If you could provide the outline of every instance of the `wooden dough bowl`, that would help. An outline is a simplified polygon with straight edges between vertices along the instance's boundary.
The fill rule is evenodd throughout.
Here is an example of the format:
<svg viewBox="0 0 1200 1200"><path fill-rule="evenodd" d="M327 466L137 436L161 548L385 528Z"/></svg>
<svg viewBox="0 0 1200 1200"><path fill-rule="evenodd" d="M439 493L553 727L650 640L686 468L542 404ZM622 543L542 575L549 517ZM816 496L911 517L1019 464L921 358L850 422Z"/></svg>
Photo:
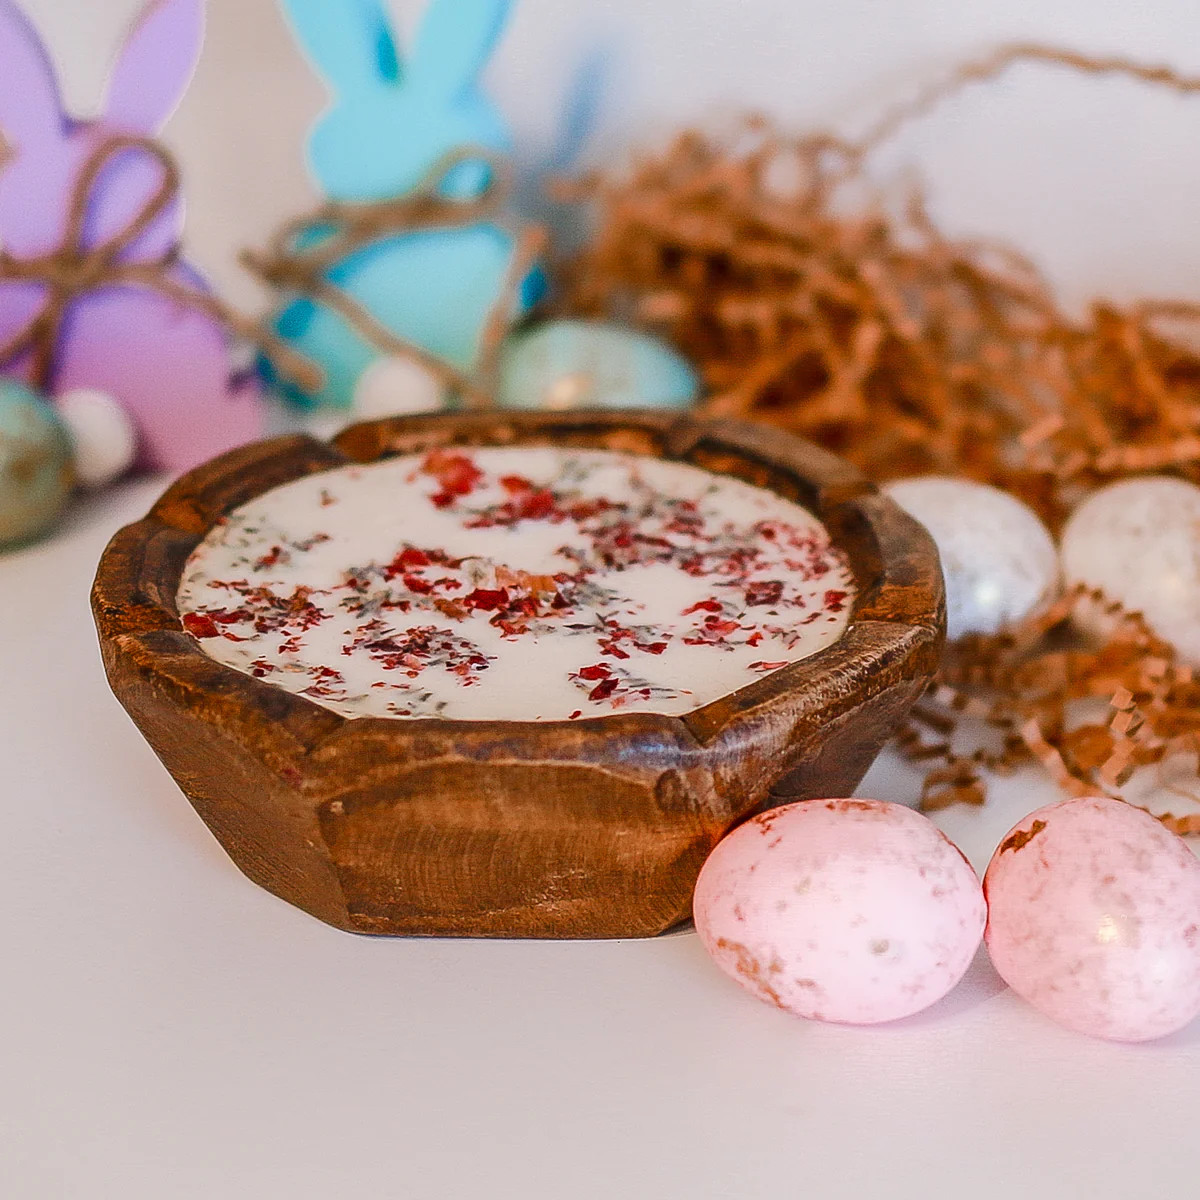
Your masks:
<svg viewBox="0 0 1200 1200"><path fill-rule="evenodd" d="M116 695L229 856L251 880L335 927L371 934L549 937L626 937L656 934L688 919L694 882L707 854L730 828L763 807L803 798L848 796L932 675L944 635L943 585L936 551L926 532L850 466L805 442L768 428L653 411L459 413L385 419L351 426L329 443L292 435L240 448L198 468L171 486L144 519L118 532L103 555L91 598L108 677ZM219 518L258 494L316 471L439 447L548 444L620 450L680 460L769 488L810 508L850 557L858 591L848 631L827 649L681 717L632 713L553 723L348 718L211 660L182 628L175 596L188 555Z"/></svg>

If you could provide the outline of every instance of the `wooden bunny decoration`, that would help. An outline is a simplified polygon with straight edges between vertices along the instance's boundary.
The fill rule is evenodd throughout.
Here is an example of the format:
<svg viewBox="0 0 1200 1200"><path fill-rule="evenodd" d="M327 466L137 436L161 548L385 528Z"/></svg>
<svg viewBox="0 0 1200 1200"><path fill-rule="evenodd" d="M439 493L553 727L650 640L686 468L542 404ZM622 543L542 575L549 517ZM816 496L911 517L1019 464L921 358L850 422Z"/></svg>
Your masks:
<svg viewBox="0 0 1200 1200"><path fill-rule="evenodd" d="M308 145L309 167L330 202L325 218L292 229L277 246L278 262L286 263L289 254L318 263L306 285L285 269L258 268L266 279L301 294L274 317L274 332L323 369L324 384L314 391L290 390L296 400L349 407L363 371L387 354L412 355L464 388L497 346L507 326L536 300L543 282L528 241L495 223L501 183L498 164L510 147L505 124L480 89L478 80L510 9L510 0L430 0L412 53L402 59L381 0L281 0L301 45L330 87L333 99L314 127ZM339 243L348 222L361 222L367 234ZM387 204L400 216L388 226Z"/></svg>
<svg viewBox="0 0 1200 1200"><path fill-rule="evenodd" d="M114 398L133 422L143 465L179 471L258 434L264 414L259 379L231 374L230 337L218 305L196 273L177 257L183 218L174 161L152 140L185 91L202 45L204 0L149 0L124 44L112 73L102 115L87 122L70 117L64 110L53 67L36 31L12 0L0 3L0 373L31 383L54 397L89 388Z"/></svg>

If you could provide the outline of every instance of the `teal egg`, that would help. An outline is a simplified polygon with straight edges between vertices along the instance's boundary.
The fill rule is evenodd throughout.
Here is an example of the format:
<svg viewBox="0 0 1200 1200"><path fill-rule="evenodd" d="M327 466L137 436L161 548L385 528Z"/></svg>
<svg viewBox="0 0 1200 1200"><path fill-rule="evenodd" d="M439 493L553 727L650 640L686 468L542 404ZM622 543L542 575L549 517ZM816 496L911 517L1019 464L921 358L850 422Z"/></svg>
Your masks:
<svg viewBox="0 0 1200 1200"><path fill-rule="evenodd" d="M562 319L550 321L509 337L501 349L497 397L501 406L526 409L615 408L644 407L672 409L690 408L701 392L697 371L677 352L657 338L638 330L594 321Z"/></svg>
<svg viewBox="0 0 1200 1200"><path fill-rule="evenodd" d="M51 406L22 383L0 378L0 548L32 539L46 531L62 512L74 486L73 456L68 435Z"/></svg>

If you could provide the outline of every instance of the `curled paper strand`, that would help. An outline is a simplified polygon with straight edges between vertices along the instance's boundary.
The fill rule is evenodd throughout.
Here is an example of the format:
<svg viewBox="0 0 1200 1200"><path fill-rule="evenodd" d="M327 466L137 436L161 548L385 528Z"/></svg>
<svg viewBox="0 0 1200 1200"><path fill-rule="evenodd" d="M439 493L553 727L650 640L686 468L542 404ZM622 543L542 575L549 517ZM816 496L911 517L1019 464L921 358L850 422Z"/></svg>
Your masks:
<svg viewBox="0 0 1200 1200"><path fill-rule="evenodd" d="M1127 612L1095 592L1076 587L1046 614L1007 634L971 639L949 650L937 678L911 716L896 744L905 757L929 766L922 803L939 807L958 802L978 803L975 790L984 787L983 771L1010 771L1026 763L1037 763L1067 795L1117 794L1142 767L1161 767L1173 755L1195 755L1200 745L1200 688L1190 667L1177 661L1173 650L1154 637L1137 614ZM965 718L985 722L1003 735L1000 750L959 750ZM1072 616L1103 613L1113 627L1102 641L1092 644L1069 632ZM1200 832L1200 814L1167 814L1159 818L1175 831ZM1170 784L1160 775L1159 786L1200 803L1200 796ZM1102 699L1107 711L1099 715L1085 706ZM937 730L937 740L926 739L922 728Z"/></svg>

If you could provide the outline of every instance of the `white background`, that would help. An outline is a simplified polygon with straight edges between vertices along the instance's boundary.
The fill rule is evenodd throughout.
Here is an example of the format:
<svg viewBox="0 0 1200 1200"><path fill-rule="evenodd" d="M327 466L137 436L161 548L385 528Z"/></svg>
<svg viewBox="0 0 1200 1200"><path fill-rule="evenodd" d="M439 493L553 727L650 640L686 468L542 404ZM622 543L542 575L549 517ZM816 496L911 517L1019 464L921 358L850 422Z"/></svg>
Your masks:
<svg viewBox="0 0 1200 1200"><path fill-rule="evenodd" d="M224 857L104 686L85 596L108 534L145 509L158 485L131 485L75 513L61 538L0 560L0 734L4 783L0 894L0 1195L18 1200L247 1200L357 1198L869 1197L1194 1197L1200 1186L1194 1143L1200 1088L1200 1024L1158 1045L1104 1045L1061 1031L1015 1000L982 959L951 998L897 1026L862 1031L800 1022L751 1000L709 966L693 934L625 943L503 943L366 939L332 931L249 884ZM555 160L562 105L581 69L599 78L596 127L583 159L601 162L689 120L717 119L735 106L765 106L794 128L830 121L852 131L930 72L1006 37L1038 37L1200 69L1200 10L1193 0L1159 3L724 0L524 0L491 77L531 165ZM889 162L920 164L952 229L1011 237L1040 259L1076 300L1102 289L1125 298L1147 292L1199 297L1200 103L1029 68L925 121ZM322 98L268 0L212 0L210 43L193 91L169 130L189 177L191 251L232 296L254 302L233 256L309 199L298 142ZM122 0L27 0L61 63L71 103L86 112L102 91L102 61L136 4ZM985 811L950 811L938 819L979 866L1019 814L1054 797L1041 781L1011 780ZM863 794L911 800L913 777L888 759L870 775Z"/></svg>
<svg viewBox="0 0 1200 1200"><path fill-rule="evenodd" d="M830 125L853 134L892 103L963 59L1013 39L1050 41L1096 54L1124 54L1200 76L1200 6L1193 0L521 0L489 74L490 91L514 126L520 157L527 167L563 166L564 112L583 93L595 115L581 161L611 163L638 146L654 146L683 123L719 121L740 110L761 108L794 130ZM1094 80L1046 67L1025 65L995 84L970 91L906 133L881 166L919 169L949 230L1012 239L1039 261L1077 302L1101 292L1127 298L1149 293L1200 298L1200 241L1193 234L1200 197L1200 94L1189 100L1125 80ZM250 299L256 294L234 261L239 247L260 244L278 223L312 201L300 158L302 136L323 102L324 90L295 49L273 0L210 0L208 45L194 84L168 132L187 169L190 250L229 296ZM91 115L101 103L106 66L140 0L25 0L61 65L65 92L73 109ZM410 32L422 8L419 0L395 4L399 26Z"/></svg>

